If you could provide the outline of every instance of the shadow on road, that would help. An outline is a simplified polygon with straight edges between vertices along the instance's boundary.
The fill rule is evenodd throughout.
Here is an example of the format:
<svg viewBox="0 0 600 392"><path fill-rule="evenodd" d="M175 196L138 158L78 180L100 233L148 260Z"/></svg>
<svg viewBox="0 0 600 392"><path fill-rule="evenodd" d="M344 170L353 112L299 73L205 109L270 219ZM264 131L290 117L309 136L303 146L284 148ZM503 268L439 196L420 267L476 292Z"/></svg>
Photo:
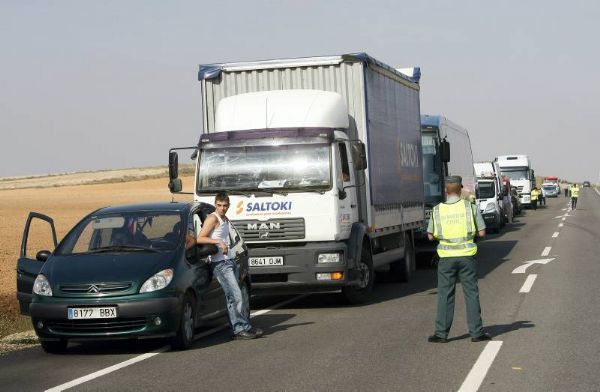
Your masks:
<svg viewBox="0 0 600 392"><path fill-rule="evenodd" d="M536 326L530 321L516 321L509 324L500 324L485 326L484 330L494 338L507 333L521 329L529 328L533 328ZM464 334L459 336L454 337L447 339L450 341L460 340L470 338L470 334Z"/></svg>

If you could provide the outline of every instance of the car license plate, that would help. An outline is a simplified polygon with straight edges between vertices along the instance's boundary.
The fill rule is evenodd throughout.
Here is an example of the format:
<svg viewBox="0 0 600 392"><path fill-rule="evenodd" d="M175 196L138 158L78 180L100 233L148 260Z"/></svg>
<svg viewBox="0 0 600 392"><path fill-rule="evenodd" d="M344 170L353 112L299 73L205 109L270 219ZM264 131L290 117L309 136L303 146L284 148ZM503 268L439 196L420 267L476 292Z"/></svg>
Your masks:
<svg viewBox="0 0 600 392"><path fill-rule="evenodd" d="M79 319L94 319L113 318L117 317L117 307L88 307L84 308L68 308L68 320Z"/></svg>
<svg viewBox="0 0 600 392"><path fill-rule="evenodd" d="M253 267L272 266L280 266L284 265L283 257L281 256L275 256L271 257L250 257L249 260L249 266Z"/></svg>

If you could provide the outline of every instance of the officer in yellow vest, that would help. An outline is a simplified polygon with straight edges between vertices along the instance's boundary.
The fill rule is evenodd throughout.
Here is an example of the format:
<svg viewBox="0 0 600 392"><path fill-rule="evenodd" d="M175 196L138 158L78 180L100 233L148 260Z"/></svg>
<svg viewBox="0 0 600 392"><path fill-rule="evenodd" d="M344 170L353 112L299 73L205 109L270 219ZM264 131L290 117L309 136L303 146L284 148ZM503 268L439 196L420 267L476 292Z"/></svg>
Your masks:
<svg viewBox="0 0 600 392"><path fill-rule="evenodd" d="M463 179L459 176L446 177L446 201L434 207L427 231L429 240L439 239L437 250L440 260L438 266L438 296L437 315L435 325L435 334L428 338L428 342L439 343L446 343L453 319L454 311L456 282L458 277L462 283L466 305L469 333L473 342L491 340L490 336L484 332L480 308L477 271L474 257L477 252L477 246L474 241L475 236L485 237L485 224L478 207L460 198Z"/></svg>
<svg viewBox="0 0 600 392"><path fill-rule="evenodd" d="M571 207L573 210L576 209L579 192L580 190L576 182L570 187L571 199Z"/></svg>
<svg viewBox="0 0 600 392"><path fill-rule="evenodd" d="M530 198L533 209L535 210L537 209L537 205L539 194L539 192L535 186L531 191Z"/></svg>

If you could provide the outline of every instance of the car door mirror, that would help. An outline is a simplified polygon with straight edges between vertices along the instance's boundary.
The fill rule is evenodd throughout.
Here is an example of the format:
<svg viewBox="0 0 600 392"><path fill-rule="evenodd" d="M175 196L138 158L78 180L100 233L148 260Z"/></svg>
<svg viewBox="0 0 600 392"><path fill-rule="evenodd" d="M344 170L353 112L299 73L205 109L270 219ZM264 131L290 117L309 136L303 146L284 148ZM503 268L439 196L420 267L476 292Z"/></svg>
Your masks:
<svg viewBox="0 0 600 392"><path fill-rule="evenodd" d="M366 149L364 143L360 142L355 142L351 144L353 161L353 165L355 170L364 170L367 168L367 164Z"/></svg>
<svg viewBox="0 0 600 392"><path fill-rule="evenodd" d="M201 245L197 245L196 248L196 254L197 258L205 258L211 255L218 253L218 248L216 245L212 244L203 244Z"/></svg>
<svg viewBox="0 0 600 392"><path fill-rule="evenodd" d="M51 253L49 250L40 250L36 255L36 260L39 261L44 262L50 257Z"/></svg>

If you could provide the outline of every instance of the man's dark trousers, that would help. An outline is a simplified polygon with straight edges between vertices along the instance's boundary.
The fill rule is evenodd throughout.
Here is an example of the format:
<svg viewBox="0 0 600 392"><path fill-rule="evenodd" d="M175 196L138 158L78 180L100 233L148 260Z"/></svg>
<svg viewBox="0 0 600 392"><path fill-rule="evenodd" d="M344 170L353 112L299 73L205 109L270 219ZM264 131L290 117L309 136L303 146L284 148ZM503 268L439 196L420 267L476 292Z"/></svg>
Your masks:
<svg viewBox="0 0 600 392"><path fill-rule="evenodd" d="M476 268L476 262L474 256L464 256L462 257L448 257L440 258L438 266L438 302L436 324L436 335L440 337L447 338L449 332L453 321L455 301L455 290L458 277L462 285L466 304L467 318L469 333L472 337L477 337L483 335L483 327L482 323L478 287L478 278Z"/></svg>

